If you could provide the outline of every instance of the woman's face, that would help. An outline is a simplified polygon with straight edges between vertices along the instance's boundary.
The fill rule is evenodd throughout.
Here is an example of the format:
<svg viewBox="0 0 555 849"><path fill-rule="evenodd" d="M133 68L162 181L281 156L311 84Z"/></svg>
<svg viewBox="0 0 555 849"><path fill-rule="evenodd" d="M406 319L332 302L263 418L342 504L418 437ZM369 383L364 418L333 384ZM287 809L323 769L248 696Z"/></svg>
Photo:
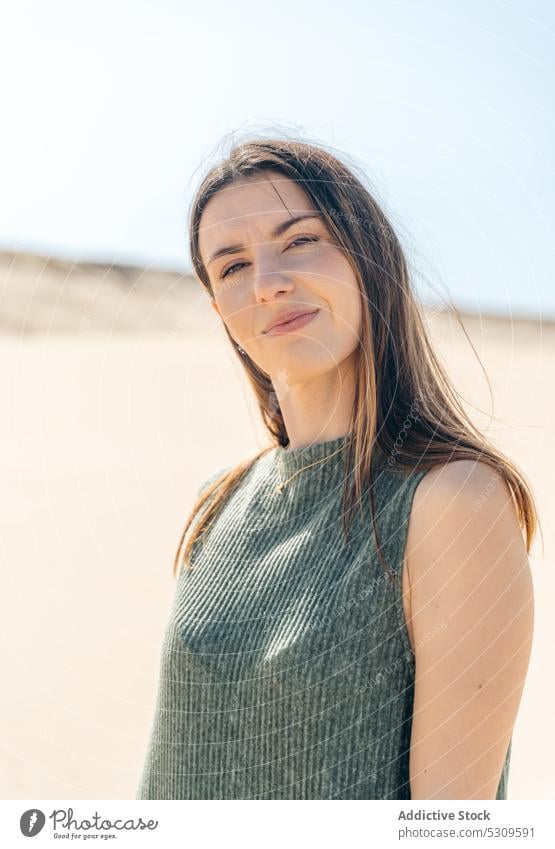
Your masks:
<svg viewBox="0 0 555 849"><path fill-rule="evenodd" d="M268 172L249 179L242 179L219 191L208 203L202 215L199 230L199 252L210 279L214 295L213 305L235 340L270 378L279 377L289 383L307 381L337 367L355 352L358 346L361 318L361 296L357 280L341 246L336 244L323 219L313 208L303 190L292 180L275 172ZM308 323L280 333L268 333L267 329L284 310L318 311ZM291 219L301 215L314 215L290 224Z"/></svg>

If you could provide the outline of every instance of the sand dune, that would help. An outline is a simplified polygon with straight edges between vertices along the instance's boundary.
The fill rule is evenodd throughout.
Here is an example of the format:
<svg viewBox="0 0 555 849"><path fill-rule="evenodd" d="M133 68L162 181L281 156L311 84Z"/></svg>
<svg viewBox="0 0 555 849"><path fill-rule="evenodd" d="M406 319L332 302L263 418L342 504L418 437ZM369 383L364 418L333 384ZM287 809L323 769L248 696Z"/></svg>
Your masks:
<svg viewBox="0 0 555 849"><path fill-rule="evenodd" d="M156 691L160 643L173 593L172 564L181 529L200 482L218 468L252 453L268 444L248 389L216 316L197 283L189 276L160 271L67 262L35 256L0 253L0 469L0 556L4 584L0 615L3 663L2 740L0 791L3 798L133 799L146 746ZM554 518L553 473L555 334L554 324L465 315L464 325L486 369L494 397L493 422L488 386L470 345L450 312L428 312L428 319L436 346L475 420L521 466L536 489L545 540L538 539L532 559L536 596L536 632L529 676L513 740L509 798L554 798L552 721L553 567Z"/></svg>

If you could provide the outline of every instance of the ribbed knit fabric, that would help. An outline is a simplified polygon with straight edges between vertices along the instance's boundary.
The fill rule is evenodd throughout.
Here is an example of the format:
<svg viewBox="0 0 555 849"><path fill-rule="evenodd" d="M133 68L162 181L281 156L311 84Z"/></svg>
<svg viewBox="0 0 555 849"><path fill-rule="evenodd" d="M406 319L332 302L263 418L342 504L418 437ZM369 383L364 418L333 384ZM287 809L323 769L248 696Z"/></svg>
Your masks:
<svg viewBox="0 0 555 849"><path fill-rule="evenodd" d="M278 446L256 461L192 551L192 566L180 574L162 647L156 708L136 799L410 799L409 764L415 668L404 617L401 578L409 515L414 492L425 471L407 475L388 465L382 455L373 488L379 536L387 562L395 571L396 583L389 583L377 555L367 492L364 518L356 512L347 546L340 523L347 435L330 441L290 450ZM509 745L496 798L505 800L511 750ZM299 473L277 494L275 486L308 464L321 459L325 461ZM202 489L223 472L223 468L204 482Z"/></svg>

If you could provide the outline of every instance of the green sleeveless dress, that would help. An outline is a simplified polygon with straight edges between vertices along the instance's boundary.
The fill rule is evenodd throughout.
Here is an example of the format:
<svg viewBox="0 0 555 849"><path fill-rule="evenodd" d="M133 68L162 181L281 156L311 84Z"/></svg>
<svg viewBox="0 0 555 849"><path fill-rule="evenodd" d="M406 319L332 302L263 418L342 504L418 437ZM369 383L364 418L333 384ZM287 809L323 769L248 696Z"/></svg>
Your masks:
<svg viewBox="0 0 555 849"><path fill-rule="evenodd" d="M179 575L161 651L157 700L136 799L410 799L409 762L415 674L415 665L404 618L401 577L408 522L414 492L425 471L406 474L381 461L373 485L379 539L388 564L395 570L395 581L388 581L376 551L368 497L363 515L355 511L347 544L340 524L347 436L330 441L290 450L277 446L255 462L192 551L192 566ZM496 799L506 799L511 746L509 742ZM221 469L202 485L206 486L228 469ZM275 485L292 477L280 494Z"/></svg>

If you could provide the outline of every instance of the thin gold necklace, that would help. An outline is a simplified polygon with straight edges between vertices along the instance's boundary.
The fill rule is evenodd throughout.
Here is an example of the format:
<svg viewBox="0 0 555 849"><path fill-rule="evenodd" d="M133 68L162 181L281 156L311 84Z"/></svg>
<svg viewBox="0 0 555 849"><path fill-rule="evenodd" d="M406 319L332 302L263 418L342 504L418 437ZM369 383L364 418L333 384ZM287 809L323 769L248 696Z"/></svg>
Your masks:
<svg viewBox="0 0 555 849"><path fill-rule="evenodd" d="M278 494L281 494L285 485L291 481L295 477L303 471L329 459L334 456L345 448L350 444L351 440L349 440L346 444L342 446L330 455L314 462L296 471L291 477L284 481L277 484L275 489ZM279 478L279 472L278 475Z"/></svg>

